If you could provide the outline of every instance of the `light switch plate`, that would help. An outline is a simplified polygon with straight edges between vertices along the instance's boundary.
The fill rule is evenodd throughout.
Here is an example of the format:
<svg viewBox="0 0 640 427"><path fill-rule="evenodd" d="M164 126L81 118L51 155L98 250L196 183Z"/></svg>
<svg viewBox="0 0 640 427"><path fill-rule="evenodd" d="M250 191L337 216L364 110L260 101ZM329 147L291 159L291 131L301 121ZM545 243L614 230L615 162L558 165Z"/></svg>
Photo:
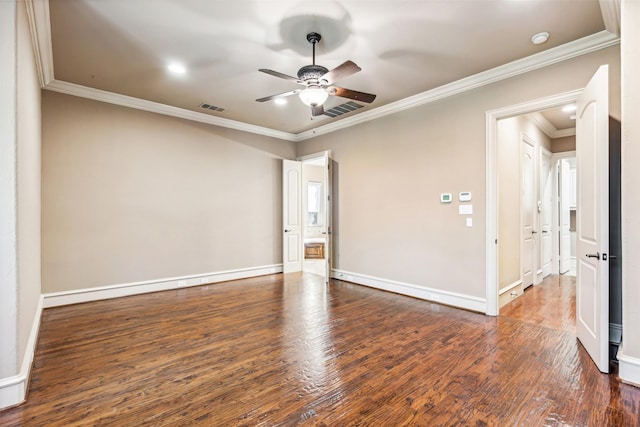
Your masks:
<svg viewBox="0 0 640 427"><path fill-rule="evenodd" d="M473 214L473 209L472 205L459 205L459 214L462 215L468 215Z"/></svg>
<svg viewBox="0 0 640 427"><path fill-rule="evenodd" d="M468 202L472 200L471 192L460 192L459 195L459 201L464 202Z"/></svg>

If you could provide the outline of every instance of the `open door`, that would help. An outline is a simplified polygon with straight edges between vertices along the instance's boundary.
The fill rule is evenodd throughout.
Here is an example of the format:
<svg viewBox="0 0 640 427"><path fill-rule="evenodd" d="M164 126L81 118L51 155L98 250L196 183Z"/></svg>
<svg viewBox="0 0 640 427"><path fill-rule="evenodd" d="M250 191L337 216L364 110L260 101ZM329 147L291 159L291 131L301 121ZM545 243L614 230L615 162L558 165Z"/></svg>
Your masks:
<svg viewBox="0 0 640 427"><path fill-rule="evenodd" d="M524 289L533 284L535 275L536 237L534 203L535 197L534 146L534 142L523 135L521 142L521 205L522 243L521 257L522 271L521 275Z"/></svg>
<svg viewBox="0 0 640 427"><path fill-rule="evenodd" d="M283 272L288 273L302 271L302 243L301 202L302 168L301 162L287 160L283 160L283 238L282 242L283 248Z"/></svg>
<svg viewBox="0 0 640 427"><path fill-rule="evenodd" d="M608 324L609 310L609 274L608 255L609 251L608 140L608 66L604 65L599 68L578 99L576 115L577 184L578 196L576 254L577 267L576 308L576 321L577 337L601 372L609 372Z"/></svg>
<svg viewBox="0 0 640 427"><path fill-rule="evenodd" d="M539 282L543 278L551 274L552 254L552 174L551 153L543 149L540 157L541 161L540 168L540 198L538 207L540 224L539 228L541 232L540 237L541 242L540 249L540 270Z"/></svg>
<svg viewBox="0 0 640 427"><path fill-rule="evenodd" d="M573 182L570 177L570 163L565 159L559 160L560 190L560 210L559 214L560 224L559 250L560 254L560 260L559 273L563 274L569 271L571 267L571 242L570 213L571 195Z"/></svg>
<svg viewBox="0 0 640 427"><path fill-rule="evenodd" d="M326 151L324 154L327 167L325 169L326 196L325 199L325 229L323 233L325 236L325 283L329 283L331 271L332 249L332 212L333 208L332 203L332 160L330 156L330 152Z"/></svg>

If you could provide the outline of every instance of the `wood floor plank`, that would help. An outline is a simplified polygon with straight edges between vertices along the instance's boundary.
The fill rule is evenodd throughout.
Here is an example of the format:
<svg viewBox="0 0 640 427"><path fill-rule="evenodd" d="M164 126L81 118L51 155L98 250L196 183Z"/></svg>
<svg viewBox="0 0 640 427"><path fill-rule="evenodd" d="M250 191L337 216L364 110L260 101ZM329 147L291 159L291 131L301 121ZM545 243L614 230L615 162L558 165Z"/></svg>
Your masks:
<svg viewBox="0 0 640 427"><path fill-rule="evenodd" d="M640 426L640 389L621 383L615 375L601 375L571 332L570 316L551 322L548 314L526 313L525 307L503 307L501 316L495 318L338 281L326 286L321 279L311 275L277 275L49 309L44 310L27 403L0 413L0 426L191 426L288 426L292 425L361 426L530 426ZM571 293L560 288L560 279L550 283L546 297L527 291L522 298L535 295L543 307L561 306L551 302L553 294L571 303Z"/></svg>
<svg viewBox="0 0 640 427"><path fill-rule="evenodd" d="M501 308L499 313L503 317L507 317L538 325L569 332L575 335L576 331L576 321L575 317L576 311L576 276L558 275L549 275L540 284L527 288L522 296L515 299Z"/></svg>

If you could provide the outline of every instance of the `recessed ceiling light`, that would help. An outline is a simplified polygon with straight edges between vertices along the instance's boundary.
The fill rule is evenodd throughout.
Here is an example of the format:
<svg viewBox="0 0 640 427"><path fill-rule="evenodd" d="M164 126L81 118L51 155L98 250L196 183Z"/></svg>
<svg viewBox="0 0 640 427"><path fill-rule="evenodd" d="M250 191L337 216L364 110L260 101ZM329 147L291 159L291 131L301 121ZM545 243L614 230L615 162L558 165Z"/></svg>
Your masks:
<svg viewBox="0 0 640 427"><path fill-rule="evenodd" d="M287 100L283 98L276 98L274 101L275 104L279 105L283 105L287 104Z"/></svg>
<svg viewBox="0 0 640 427"><path fill-rule="evenodd" d="M171 62L167 67L168 70L173 73L178 74L185 74L186 70L185 66L181 64L176 62Z"/></svg>
<svg viewBox="0 0 640 427"><path fill-rule="evenodd" d="M536 34L531 37L531 42L535 45L537 45L545 43L549 38L549 33L547 32L541 32Z"/></svg>
<svg viewBox="0 0 640 427"><path fill-rule="evenodd" d="M567 112L567 113L576 111L576 106L575 104L571 104L563 107L562 110L563 112Z"/></svg>

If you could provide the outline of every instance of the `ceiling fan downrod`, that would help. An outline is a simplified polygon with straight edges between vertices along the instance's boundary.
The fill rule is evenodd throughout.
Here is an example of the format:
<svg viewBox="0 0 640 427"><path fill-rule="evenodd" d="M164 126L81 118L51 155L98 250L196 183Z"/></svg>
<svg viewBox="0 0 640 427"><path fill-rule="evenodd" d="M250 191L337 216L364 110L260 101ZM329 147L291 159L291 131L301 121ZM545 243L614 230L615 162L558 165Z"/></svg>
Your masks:
<svg viewBox="0 0 640 427"><path fill-rule="evenodd" d="M315 65L315 49L316 43L318 43L321 39L321 35L315 32L311 32L307 34L306 39L307 37L308 42L312 44L312 65Z"/></svg>

